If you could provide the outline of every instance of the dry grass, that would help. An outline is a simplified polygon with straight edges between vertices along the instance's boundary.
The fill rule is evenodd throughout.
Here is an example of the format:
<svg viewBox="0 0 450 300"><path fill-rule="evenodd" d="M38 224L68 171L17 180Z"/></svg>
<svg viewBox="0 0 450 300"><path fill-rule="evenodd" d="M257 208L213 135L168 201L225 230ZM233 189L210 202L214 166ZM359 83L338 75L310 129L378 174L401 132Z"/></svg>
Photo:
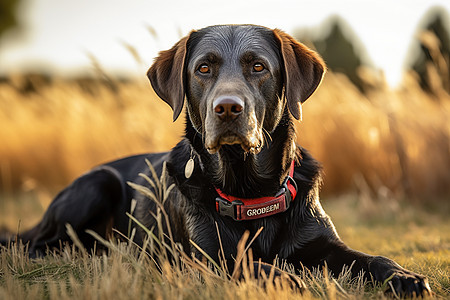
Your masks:
<svg viewBox="0 0 450 300"><path fill-rule="evenodd" d="M115 82L114 90L103 84L98 84L94 93L68 81L57 80L51 84L39 88L36 93L22 94L14 85L0 84L0 185L3 191L11 192L19 188L30 189L37 187L50 189L54 192L90 168L105 161L133 153L169 150L182 136L183 119L172 125L170 108L155 96L148 82L140 81L125 83ZM299 143L309 149L316 158L323 163L326 173L325 193L348 191L354 184L355 178L363 178L376 194L387 190L401 196L431 197L449 195L450 173L448 169L450 162L450 97L444 91L439 98L423 93L414 79L409 78L400 90L394 91L379 85L366 95L361 94L344 76L328 73L322 85L314 96L305 103L302 122L297 125Z"/></svg>
<svg viewBox="0 0 450 300"><path fill-rule="evenodd" d="M99 163L127 154L148 151L160 151L168 149L179 140L182 132L180 124L171 124L170 109L160 101L156 101L156 97L150 87L142 83L124 84L116 83L117 92L100 83L94 92L87 91L77 84L64 81L58 81L41 88L37 93L23 94L13 86L5 84L0 86L0 137L3 142L0 148L1 183L4 189L15 189L22 184L30 185L29 179L39 185L48 186L67 184L72 179Z"/></svg>
<svg viewBox="0 0 450 300"><path fill-rule="evenodd" d="M360 178L364 179L375 194L390 192L400 196L414 196L420 199L441 195L449 195L450 173L447 168L450 164L450 97L443 92L440 98L435 98L424 93L412 77L408 77L401 89L394 91L380 85L364 96L340 74L328 74L315 96L304 105L304 121L299 126L299 142L306 147L323 163L326 174L324 190L330 192L347 191Z"/></svg>
<svg viewBox="0 0 450 300"><path fill-rule="evenodd" d="M188 258L183 259L180 268L175 268L166 261L158 265L153 262L150 256L136 251L124 244L109 243L110 249L108 255L96 256L84 255L66 247L61 256L51 256L31 262L21 253L21 249L11 249L2 252L0 265L5 268L0 278L0 298L5 299L47 298L52 299L184 299L262 299L280 299L307 299L330 296L330 298L347 294L343 287L353 289L356 297L366 294L362 283L350 283L346 275L341 276L337 281L327 276L325 280L318 271L314 276L306 274L302 277L311 284L304 298L286 283L280 280L273 284L268 279L266 290L262 287L260 282L250 279L239 281L231 280L217 271L212 271L202 262L194 262ZM382 296L381 287L372 289Z"/></svg>

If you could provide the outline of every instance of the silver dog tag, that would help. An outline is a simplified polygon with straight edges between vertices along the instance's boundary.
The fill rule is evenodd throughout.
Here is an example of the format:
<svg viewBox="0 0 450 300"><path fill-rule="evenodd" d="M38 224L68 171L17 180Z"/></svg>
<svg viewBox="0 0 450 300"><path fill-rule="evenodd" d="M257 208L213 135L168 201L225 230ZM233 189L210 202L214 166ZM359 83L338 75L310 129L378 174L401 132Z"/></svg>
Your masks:
<svg viewBox="0 0 450 300"><path fill-rule="evenodd" d="M187 162L185 168L185 176L187 179L190 178L193 172L194 168L194 162L193 158L190 158Z"/></svg>

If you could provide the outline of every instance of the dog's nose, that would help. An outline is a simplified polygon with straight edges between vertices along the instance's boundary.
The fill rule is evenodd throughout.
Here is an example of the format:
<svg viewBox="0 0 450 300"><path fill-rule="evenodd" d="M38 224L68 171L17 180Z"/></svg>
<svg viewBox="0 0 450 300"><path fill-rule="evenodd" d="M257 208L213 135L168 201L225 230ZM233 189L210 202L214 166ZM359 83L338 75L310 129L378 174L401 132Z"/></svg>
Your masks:
<svg viewBox="0 0 450 300"><path fill-rule="evenodd" d="M214 111L217 116L222 120L233 120L237 118L242 112L244 108L244 104L243 100L236 96L219 96L213 103Z"/></svg>

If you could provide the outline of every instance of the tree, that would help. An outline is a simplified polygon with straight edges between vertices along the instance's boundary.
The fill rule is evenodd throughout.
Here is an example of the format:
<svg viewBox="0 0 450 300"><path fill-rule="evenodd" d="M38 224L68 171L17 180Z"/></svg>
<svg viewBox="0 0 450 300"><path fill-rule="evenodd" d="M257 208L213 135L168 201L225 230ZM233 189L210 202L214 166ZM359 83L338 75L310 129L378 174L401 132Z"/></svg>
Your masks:
<svg viewBox="0 0 450 300"><path fill-rule="evenodd" d="M345 74L349 79L359 90L364 91L366 86L365 83L358 74L358 70L362 67L370 67L365 50L356 35L352 31L349 26L341 17L333 16L326 21L320 31L327 32L324 36L318 37L304 30L298 30L295 36L301 40L305 38L311 42L313 46L321 55L324 59L329 69L334 72L339 72Z"/></svg>
<svg viewBox="0 0 450 300"><path fill-rule="evenodd" d="M0 3L0 37L8 30L17 26L18 25L16 15L16 11L19 1L20 0L1 0Z"/></svg>
<svg viewBox="0 0 450 300"><path fill-rule="evenodd" d="M408 69L412 70L418 75L418 79L421 86L427 92L435 94L439 90L444 90L450 94L450 76L449 72L450 66L450 32L448 26L449 22L448 14L443 7L434 7L427 12L417 30L416 38L410 51Z"/></svg>

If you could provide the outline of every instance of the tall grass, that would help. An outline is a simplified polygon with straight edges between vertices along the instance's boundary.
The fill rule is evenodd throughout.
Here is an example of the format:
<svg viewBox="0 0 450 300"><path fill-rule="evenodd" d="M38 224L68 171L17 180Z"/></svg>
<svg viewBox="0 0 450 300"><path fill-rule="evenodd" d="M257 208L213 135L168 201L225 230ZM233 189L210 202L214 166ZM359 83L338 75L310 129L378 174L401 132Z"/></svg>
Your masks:
<svg viewBox="0 0 450 300"><path fill-rule="evenodd" d="M185 255L179 257L181 266L177 267L164 258L155 262L156 257L142 250L138 250L129 244L121 243L117 241L104 242L108 247L107 252L100 256L84 254L73 247L65 247L59 255L51 255L44 258L31 261L24 253L23 246L13 246L0 252L0 299L40 299L44 298L51 299L182 299L257 299L262 297L266 299L294 299L335 298L339 295L353 294L353 298L375 294L382 297L384 287L365 287L362 280L350 281L348 273L344 272L339 278L335 279L318 271L311 273L305 272L301 277L308 285L308 289L302 295L289 282L281 278L274 280L270 278L257 280L246 274L242 280L234 280L223 273L213 271L205 262L195 261Z"/></svg>
<svg viewBox="0 0 450 300"><path fill-rule="evenodd" d="M94 87L95 91L89 90L74 82L55 79L54 83L43 87L34 93L24 94L12 85L4 84L0 86L0 138L2 142L0 149L1 183L3 190L13 190L23 185L35 185L58 188L95 165L125 155L142 152L167 150L179 140L182 133L181 122L172 125L170 108L159 101L150 87L142 82L128 83L115 82L115 91L101 81Z"/></svg>
<svg viewBox="0 0 450 300"><path fill-rule="evenodd" d="M0 298L5 299L103 299L259 299L319 299L335 299L340 296L352 299L366 297L383 299L383 286L371 287L365 285L361 278L351 281L348 272L344 272L336 279L321 271L307 272L301 275L308 288L302 294L283 279L272 280L271 278L257 280L246 275L242 281L232 280L210 270L204 263L184 257L178 269L165 260L156 264L149 255L135 250L127 244L115 242L108 242L109 250L100 256L82 254L73 248L67 247L62 251L61 256L51 255L45 258L31 261L24 255L22 246L11 248L0 253L0 265L3 269L0 280Z"/></svg>
<svg viewBox="0 0 450 300"><path fill-rule="evenodd" d="M170 149L182 137L183 117L172 125L170 108L156 96L147 82L138 80L126 83L115 80L113 89L109 84L99 83L88 89L72 81L54 79L50 85L37 86L37 92L25 93L15 85L6 83L0 84L0 183L1 190L11 192L20 189L46 188L55 191L95 165L121 156L142 152L164 151ZM367 94L361 94L344 76L330 72L317 92L304 104L303 121L297 124L298 142L310 150L315 157L323 163L326 174L324 193L346 192L355 186L355 178L363 178L375 194L386 192L420 198L434 198L450 195L450 173L448 169L450 162L450 96L444 92L437 98L423 92L414 77L408 77L400 89L394 91L380 84Z"/></svg>
<svg viewBox="0 0 450 300"><path fill-rule="evenodd" d="M317 93L304 104L304 120L298 126L299 143L305 146L323 163L326 175L324 188L326 192L343 192L356 185L355 178L363 178L372 190L374 195L390 193L401 197L405 196L428 202L432 197L449 196L450 173L447 168L450 164L450 96L443 92L439 99L424 93L412 76L407 76L402 87L396 91L379 85L366 94L362 94L344 77L339 74L327 74Z"/></svg>

